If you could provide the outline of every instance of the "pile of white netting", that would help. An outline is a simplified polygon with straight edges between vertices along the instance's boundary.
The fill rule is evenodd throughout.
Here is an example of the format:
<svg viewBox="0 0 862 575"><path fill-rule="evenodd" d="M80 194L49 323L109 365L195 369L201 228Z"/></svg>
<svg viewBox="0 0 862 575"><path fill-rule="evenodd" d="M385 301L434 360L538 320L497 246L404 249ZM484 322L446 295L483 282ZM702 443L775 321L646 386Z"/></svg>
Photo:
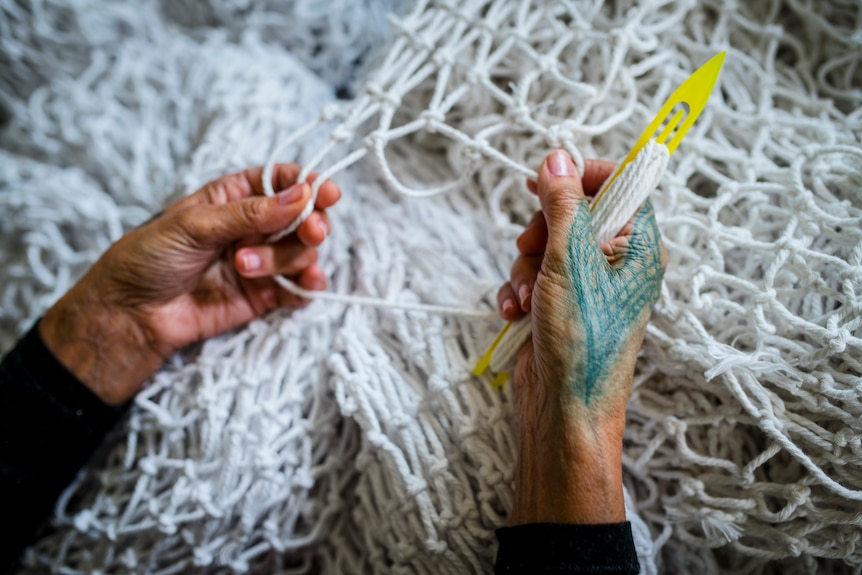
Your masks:
<svg viewBox="0 0 862 575"><path fill-rule="evenodd" d="M516 436L513 395L469 374L503 322L467 314L433 314L394 306L427 304L490 311L515 255L514 239L537 205L522 183L551 148L564 145L575 157L621 158L669 93L710 56L727 49L724 69L706 109L673 157L661 186L652 196L670 258L662 294L646 337L629 406L624 461L630 508L644 572L838 573L862 570L862 7L858 0L420 1L387 24L383 14L397 2L235 0L114 2L43 0L0 0L0 346L4 351L122 232L217 175L269 160L298 158L334 179L344 191L322 259L335 294L384 299L392 306L320 301L297 313L279 312L177 355L151 382L105 447L58 504L54 530L28 551L26 562L61 572L450 573L490 572L496 548L493 529L505 525L512 501ZM366 79L352 83L363 61Z"/></svg>

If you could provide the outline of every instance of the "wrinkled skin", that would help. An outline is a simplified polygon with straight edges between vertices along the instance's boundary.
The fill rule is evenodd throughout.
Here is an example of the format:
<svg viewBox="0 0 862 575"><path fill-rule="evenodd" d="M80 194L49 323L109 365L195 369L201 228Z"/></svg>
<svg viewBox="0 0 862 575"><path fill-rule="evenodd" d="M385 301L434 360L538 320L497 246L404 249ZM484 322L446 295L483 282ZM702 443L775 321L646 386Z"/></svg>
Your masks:
<svg viewBox="0 0 862 575"><path fill-rule="evenodd" d="M234 329L278 306L299 307L308 302L280 289L271 276L282 273L307 290L323 290L328 283L322 269L317 264L317 248L328 235L330 225L325 210L336 203L342 192L330 180L321 184L314 211L294 233L273 244L266 244L265 237L285 228L299 216L310 197L310 181L297 183L300 165L280 163L273 173L274 198L263 195L260 167L214 180L136 229L130 231L114 244L70 291L45 314L38 327L46 344L64 365L108 404L122 404L130 399L171 353L189 344Z"/></svg>

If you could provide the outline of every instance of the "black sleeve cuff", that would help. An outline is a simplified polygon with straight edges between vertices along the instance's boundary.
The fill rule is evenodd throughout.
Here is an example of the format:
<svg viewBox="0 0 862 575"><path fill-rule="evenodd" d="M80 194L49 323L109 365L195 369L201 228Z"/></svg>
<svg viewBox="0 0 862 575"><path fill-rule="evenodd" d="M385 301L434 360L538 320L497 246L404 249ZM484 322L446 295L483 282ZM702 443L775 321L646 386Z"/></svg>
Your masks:
<svg viewBox="0 0 862 575"><path fill-rule="evenodd" d="M0 549L0 572L5 564L15 559L25 545L29 543L38 527L50 516L54 503L126 410L126 406L114 407L105 404L62 365L46 346L38 332L38 322L0 362L0 510L0 528L12 537L5 537Z"/></svg>
<svg viewBox="0 0 862 575"><path fill-rule="evenodd" d="M496 533L499 545L495 570L495 574L537 574L590 573L635 575L640 571L629 521L620 523L591 525L546 523L528 524L498 529Z"/></svg>
<svg viewBox="0 0 862 575"><path fill-rule="evenodd" d="M9 367L20 377L21 389L29 389L34 395L88 430L102 435L113 427L127 409L128 405L116 407L106 404L88 388L79 381L53 354L44 343L38 329L38 321L3 360L3 368Z"/></svg>

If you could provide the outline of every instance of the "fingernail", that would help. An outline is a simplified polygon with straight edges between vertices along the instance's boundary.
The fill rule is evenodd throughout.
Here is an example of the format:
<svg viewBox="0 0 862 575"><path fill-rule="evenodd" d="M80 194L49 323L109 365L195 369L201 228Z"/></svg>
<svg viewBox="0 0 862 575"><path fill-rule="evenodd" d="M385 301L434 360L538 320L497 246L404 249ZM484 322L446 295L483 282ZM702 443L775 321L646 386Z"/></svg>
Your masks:
<svg viewBox="0 0 862 575"><path fill-rule="evenodd" d="M261 265L261 258L257 254L253 252L245 253L241 258L243 269L247 271L253 271L258 269Z"/></svg>
<svg viewBox="0 0 862 575"><path fill-rule="evenodd" d="M548 169L551 174L557 176L571 176L575 174L575 166L569 154L563 150L555 150L549 155L547 162Z"/></svg>
<svg viewBox="0 0 862 575"><path fill-rule="evenodd" d="M329 232L329 228L324 218L320 217L318 221L318 225L319 229L323 232L324 237L328 236Z"/></svg>
<svg viewBox="0 0 862 575"><path fill-rule="evenodd" d="M527 305L530 297L531 291L528 285L524 284L519 287L518 294L522 309L528 311Z"/></svg>
<svg viewBox="0 0 862 575"><path fill-rule="evenodd" d="M300 182L277 194L278 200L281 205L289 205L298 202L304 195L305 182Z"/></svg>
<svg viewBox="0 0 862 575"><path fill-rule="evenodd" d="M507 298L502 302L501 308L502 314L507 314L514 309L514 303L511 298Z"/></svg>

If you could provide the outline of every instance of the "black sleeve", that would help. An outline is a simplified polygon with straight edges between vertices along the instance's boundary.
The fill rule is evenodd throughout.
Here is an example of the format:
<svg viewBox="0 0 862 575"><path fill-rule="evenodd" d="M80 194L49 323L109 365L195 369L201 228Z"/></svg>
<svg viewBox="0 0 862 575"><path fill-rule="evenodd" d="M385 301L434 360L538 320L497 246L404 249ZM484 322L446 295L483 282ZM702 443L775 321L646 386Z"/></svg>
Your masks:
<svg viewBox="0 0 862 575"><path fill-rule="evenodd" d="M583 573L635 575L639 573L639 566L629 521L620 523L587 525L547 523L528 524L498 529L496 533L499 545L495 569L495 574L558 574Z"/></svg>
<svg viewBox="0 0 862 575"><path fill-rule="evenodd" d="M25 546L30 543L38 528L51 514L55 501L122 415L125 409L108 406L77 380L50 352L39 335L37 323L0 362L0 533L0 572L4 572L18 557Z"/></svg>

